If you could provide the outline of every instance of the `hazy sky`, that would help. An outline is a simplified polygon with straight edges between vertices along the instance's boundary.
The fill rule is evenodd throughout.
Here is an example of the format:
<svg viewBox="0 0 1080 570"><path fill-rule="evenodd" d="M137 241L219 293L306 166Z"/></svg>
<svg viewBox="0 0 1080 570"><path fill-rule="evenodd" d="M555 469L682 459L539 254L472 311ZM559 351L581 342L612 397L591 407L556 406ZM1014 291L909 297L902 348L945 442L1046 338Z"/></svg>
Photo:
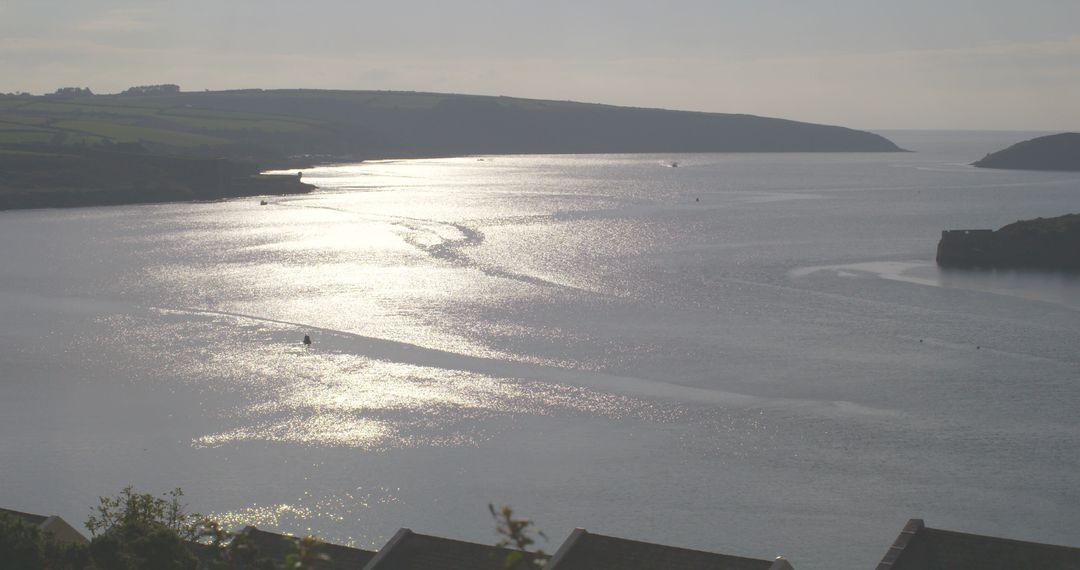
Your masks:
<svg viewBox="0 0 1080 570"><path fill-rule="evenodd" d="M135 84L178 83L185 90L288 87L414 90L504 95L775 116L865 128L935 128L1080 130L1080 0L860 0L722 1L404 0L377 2L350 0L33 0L1 0L0 5L0 91L50 92L60 86L87 86L99 93L115 92Z"/></svg>

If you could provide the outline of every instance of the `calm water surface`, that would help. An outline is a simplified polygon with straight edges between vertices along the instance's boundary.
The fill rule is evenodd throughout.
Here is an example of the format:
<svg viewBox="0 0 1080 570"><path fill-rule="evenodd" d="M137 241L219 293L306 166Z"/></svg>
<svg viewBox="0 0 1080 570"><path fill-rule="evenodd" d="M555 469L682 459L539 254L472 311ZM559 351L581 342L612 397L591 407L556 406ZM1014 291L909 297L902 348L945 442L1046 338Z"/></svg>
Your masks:
<svg viewBox="0 0 1080 570"><path fill-rule="evenodd" d="M940 271L931 263L941 229L997 227L1018 219L1080 211L1080 174L978 170L965 164L1030 135L1026 133L884 133L916 154L514 156L379 162L305 170L304 177L322 188L308 196L220 203L0 212L0 505L83 521L96 498L128 484L156 492L183 486L195 509L266 528L377 548L401 526L460 539L494 542L487 502L512 504L551 535L550 552L577 525L602 533L755 557L787 556L800 568L868 568L876 564L908 517L923 517L931 526L1073 545L1080 522L1080 353L1080 278L1052 273Z"/></svg>

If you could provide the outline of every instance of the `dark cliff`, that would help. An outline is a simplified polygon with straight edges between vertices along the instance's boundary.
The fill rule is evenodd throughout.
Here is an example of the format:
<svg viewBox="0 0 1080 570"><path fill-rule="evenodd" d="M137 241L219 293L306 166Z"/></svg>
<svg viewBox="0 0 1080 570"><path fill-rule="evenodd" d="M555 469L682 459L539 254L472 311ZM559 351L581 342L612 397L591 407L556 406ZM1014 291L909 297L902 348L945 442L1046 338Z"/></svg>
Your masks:
<svg viewBox="0 0 1080 570"><path fill-rule="evenodd" d="M1038 268L1060 270L1080 270L1080 214L1070 214L1064 216L1021 221L1007 225L998 230L944 230L937 250L937 263L944 267Z"/></svg>
<svg viewBox="0 0 1080 570"><path fill-rule="evenodd" d="M1032 139L1018 143L1000 151L989 154L972 165L985 168L1032 170L1080 171L1080 133L1063 133Z"/></svg>

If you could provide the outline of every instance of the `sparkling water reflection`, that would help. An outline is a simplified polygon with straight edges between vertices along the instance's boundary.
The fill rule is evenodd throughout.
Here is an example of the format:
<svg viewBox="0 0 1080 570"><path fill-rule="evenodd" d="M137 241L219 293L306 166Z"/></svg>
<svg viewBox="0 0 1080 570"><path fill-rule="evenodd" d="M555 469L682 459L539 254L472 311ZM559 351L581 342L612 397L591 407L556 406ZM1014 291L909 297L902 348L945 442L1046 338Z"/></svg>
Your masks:
<svg viewBox="0 0 1080 570"><path fill-rule="evenodd" d="M1080 394L1080 287L1074 277L1053 274L941 272L931 262L941 228L996 227L1017 219L1080 211L1080 175L981 171L963 165L1012 140L959 140L934 152L897 155L754 155L493 157L381 162L307 169L303 178L322 187L312 195L214 203L0 213L0 307L0 451L0 504L80 520L93 499L130 483L151 490L183 486L196 507L231 521L376 548L400 526L469 540L492 541L485 504L505 501L538 520L556 543L576 525L611 534L759 557L787 554L799 568L863 568L875 564L907 517L922 516L934 525L1067 544L1080 521L1075 401ZM900 145L919 150L921 138Z"/></svg>

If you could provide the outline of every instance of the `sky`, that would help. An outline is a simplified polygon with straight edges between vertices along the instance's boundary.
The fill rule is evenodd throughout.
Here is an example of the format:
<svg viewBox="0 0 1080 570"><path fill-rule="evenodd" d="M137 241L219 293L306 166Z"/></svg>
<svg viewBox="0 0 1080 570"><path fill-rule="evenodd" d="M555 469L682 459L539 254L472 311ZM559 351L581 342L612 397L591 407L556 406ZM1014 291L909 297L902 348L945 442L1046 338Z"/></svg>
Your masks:
<svg viewBox="0 0 1080 570"><path fill-rule="evenodd" d="M299 88L407 90L498 95L771 116L869 129L1080 130L1080 0L790 0L702 1L584 0L401 0L377 2L358 0L0 0L0 92L49 93L62 86L90 87L95 93L114 93L133 85L176 83L185 91L245 88Z"/></svg>

